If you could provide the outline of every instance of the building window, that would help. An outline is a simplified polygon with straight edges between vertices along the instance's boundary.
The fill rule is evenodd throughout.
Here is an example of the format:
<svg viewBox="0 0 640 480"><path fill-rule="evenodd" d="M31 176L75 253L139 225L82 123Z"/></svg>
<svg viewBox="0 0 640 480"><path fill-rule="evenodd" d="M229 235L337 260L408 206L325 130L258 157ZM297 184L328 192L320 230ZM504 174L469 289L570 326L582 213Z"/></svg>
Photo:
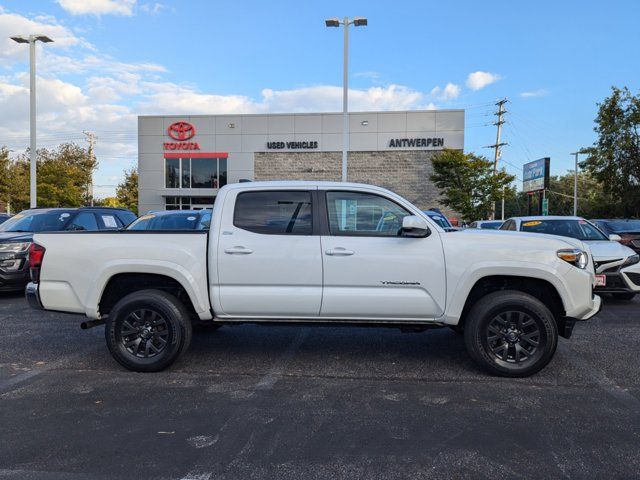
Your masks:
<svg viewBox="0 0 640 480"><path fill-rule="evenodd" d="M165 168L166 176L166 188L179 188L180 170L180 159L169 158L165 159L166 169Z"/></svg>
<svg viewBox="0 0 640 480"><path fill-rule="evenodd" d="M165 210L197 210L205 208L212 208L216 197L198 197L176 196L168 196L165 200Z"/></svg>
<svg viewBox="0 0 640 480"><path fill-rule="evenodd" d="M227 158L165 158L165 184L166 188L220 188L227 184Z"/></svg>
<svg viewBox="0 0 640 480"><path fill-rule="evenodd" d="M192 168L191 187L194 188L217 188L218 184L217 159L209 158L193 158L191 161Z"/></svg>

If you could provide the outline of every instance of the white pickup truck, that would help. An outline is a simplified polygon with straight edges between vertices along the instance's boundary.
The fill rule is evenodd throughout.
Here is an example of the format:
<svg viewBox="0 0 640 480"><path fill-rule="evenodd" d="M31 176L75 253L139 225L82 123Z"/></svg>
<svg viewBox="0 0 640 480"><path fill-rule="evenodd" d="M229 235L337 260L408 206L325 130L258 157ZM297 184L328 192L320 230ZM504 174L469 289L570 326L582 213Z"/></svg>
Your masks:
<svg viewBox="0 0 640 480"><path fill-rule="evenodd" d="M216 199L210 231L141 231L36 233L30 252L32 281L25 292L32 307L87 315L84 328L106 323L105 335L109 351L122 366L135 371L157 371L168 367L186 350L190 342L193 323L208 323L215 326L243 323L272 323L392 326L415 331L448 326L462 334L471 357L491 373L511 377L531 375L545 366L554 355L559 335L568 338L576 321L588 319L600 310L600 297L593 295L594 269L588 247L578 240L522 233L477 230L447 233L410 202L383 188L359 184L323 182L251 182L224 186Z"/></svg>

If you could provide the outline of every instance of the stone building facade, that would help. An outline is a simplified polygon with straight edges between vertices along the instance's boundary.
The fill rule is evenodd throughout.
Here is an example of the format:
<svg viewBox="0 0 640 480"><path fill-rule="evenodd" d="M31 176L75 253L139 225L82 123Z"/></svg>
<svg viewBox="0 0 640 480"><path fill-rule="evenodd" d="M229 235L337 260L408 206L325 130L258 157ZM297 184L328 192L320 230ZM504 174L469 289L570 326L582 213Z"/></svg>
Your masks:
<svg viewBox="0 0 640 480"><path fill-rule="evenodd" d="M343 115L338 113L297 114L164 116L140 116L138 126L139 213L144 213L150 210L211 208L220 188L226 184L243 180L341 180L341 155L343 135ZM439 192L430 180L433 155L445 148L464 149L464 110L434 110L429 111L378 112L349 113L349 132L348 181L380 185L403 196L421 208L440 207L447 214L454 214L438 204Z"/></svg>
<svg viewBox="0 0 640 480"><path fill-rule="evenodd" d="M392 190L422 209L437 207L448 215L455 215L455 213L440 203L440 190L429 180L433 170L431 160L436 153L431 151L404 151L398 152L370 151L368 152L350 152L348 159L347 179L351 182L372 184ZM254 172L255 180L308 180L341 181L342 156L340 152L286 153L257 152L254 157Z"/></svg>

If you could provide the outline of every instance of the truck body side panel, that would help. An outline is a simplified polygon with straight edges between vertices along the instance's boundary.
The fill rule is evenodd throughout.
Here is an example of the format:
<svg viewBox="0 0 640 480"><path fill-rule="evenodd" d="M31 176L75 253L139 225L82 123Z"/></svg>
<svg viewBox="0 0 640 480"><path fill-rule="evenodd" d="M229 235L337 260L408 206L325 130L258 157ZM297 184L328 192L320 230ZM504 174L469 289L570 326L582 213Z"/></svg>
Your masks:
<svg viewBox="0 0 640 480"><path fill-rule="evenodd" d="M207 232L202 231L184 232L73 232L36 234L33 241L45 247L46 251L41 271L39 291L44 308L85 314L90 318L99 318L98 306L105 287L113 276L122 273L142 273L163 275L175 279L184 287L192 302L198 316L202 319L212 318L207 288L208 283L206 270Z"/></svg>

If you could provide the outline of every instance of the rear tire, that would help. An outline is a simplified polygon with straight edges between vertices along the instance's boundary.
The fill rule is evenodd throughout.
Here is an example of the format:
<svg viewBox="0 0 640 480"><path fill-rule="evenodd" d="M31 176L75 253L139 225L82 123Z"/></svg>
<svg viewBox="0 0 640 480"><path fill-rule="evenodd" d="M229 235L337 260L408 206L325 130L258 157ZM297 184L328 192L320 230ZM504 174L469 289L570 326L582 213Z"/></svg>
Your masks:
<svg viewBox="0 0 640 480"><path fill-rule="evenodd" d="M185 307L175 296L163 291L150 289L132 293L122 298L110 311L106 323L105 334L107 345L114 359L127 369L138 372L155 372L163 370L175 362L188 347L192 337L192 327L189 314Z"/></svg>
<svg viewBox="0 0 640 480"><path fill-rule="evenodd" d="M618 300L630 301L634 298L636 294L634 293L613 293L613 298L617 299Z"/></svg>
<svg viewBox="0 0 640 480"><path fill-rule="evenodd" d="M532 375L546 366L554 355L558 341L557 325L552 313L540 300L524 292L504 290L492 293L479 300L469 311L464 327L465 345L470 355L475 362L491 374L507 377L524 377Z"/></svg>

